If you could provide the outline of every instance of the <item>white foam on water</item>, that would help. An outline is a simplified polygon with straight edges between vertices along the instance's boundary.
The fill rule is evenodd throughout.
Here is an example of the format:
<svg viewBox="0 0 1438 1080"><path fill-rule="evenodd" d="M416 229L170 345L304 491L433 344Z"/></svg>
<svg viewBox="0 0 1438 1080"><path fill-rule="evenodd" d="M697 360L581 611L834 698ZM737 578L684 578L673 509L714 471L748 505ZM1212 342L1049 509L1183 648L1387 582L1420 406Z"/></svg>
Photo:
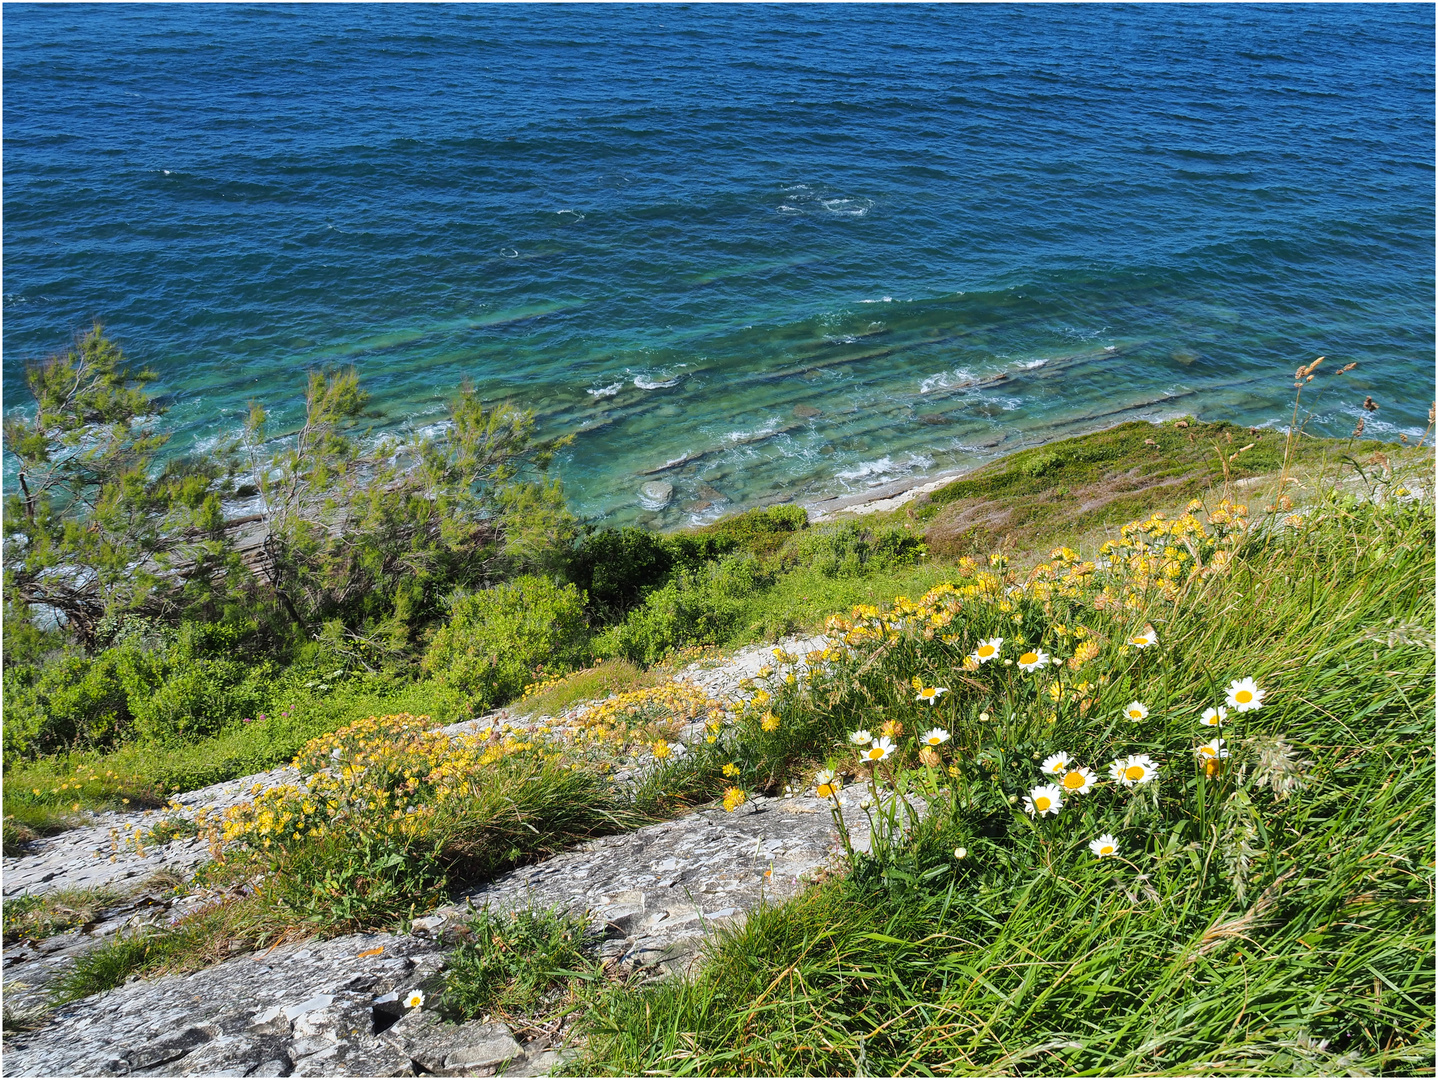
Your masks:
<svg viewBox="0 0 1438 1080"><path fill-rule="evenodd" d="M1114 352L1118 349L1116 345L1109 345L1104 347L1105 352Z"/></svg>
<svg viewBox="0 0 1438 1080"><path fill-rule="evenodd" d="M942 390L974 380L975 376L966 369L956 369L952 371L941 372L930 376L922 380L919 387L919 394L924 395L937 390Z"/></svg>
<svg viewBox="0 0 1438 1080"><path fill-rule="evenodd" d="M1014 366L1024 370L1031 370L1045 366L1049 362L1048 358L1040 358L1035 360L1025 361L1016 361Z"/></svg>
<svg viewBox="0 0 1438 1080"><path fill-rule="evenodd" d="M671 368L636 372L632 369L625 369L625 375L633 377L633 385L642 390L650 390L668 388L678 385L682 378L680 370L688 367L688 363L681 363Z"/></svg>
<svg viewBox="0 0 1438 1080"><path fill-rule="evenodd" d="M865 216L873 203L866 199L840 198L818 200L824 209L836 215L849 216Z"/></svg>
<svg viewBox="0 0 1438 1080"><path fill-rule="evenodd" d="M881 303L888 303L893 302L893 298L890 296L884 296L878 299L862 299L857 302L864 304Z"/></svg>
<svg viewBox="0 0 1438 1080"><path fill-rule="evenodd" d="M889 455L885 454L876 462L861 462L849 469L841 469L833 476L839 480L861 480L872 488L883 483L886 478L903 469Z"/></svg>
<svg viewBox="0 0 1438 1080"><path fill-rule="evenodd" d="M846 335L837 336L825 335L825 341L834 344L853 344L859 340L854 335Z"/></svg>
<svg viewBox="0 0 1438 1080"><path fill-rule="evenodd" d="M771 420L763 425L750 431L737 430L726 433L724 438L736 443L744 443L763 438L772 434L778 429L778 420Z"/></svg>
<svg viewBox="0 0 1438 1080"><path fill-rule="evenodd" d="M624 385L622 380L603 387L593 388L589 388L586 392L591 396L597 398L611 397L617 395Z"/></svg>

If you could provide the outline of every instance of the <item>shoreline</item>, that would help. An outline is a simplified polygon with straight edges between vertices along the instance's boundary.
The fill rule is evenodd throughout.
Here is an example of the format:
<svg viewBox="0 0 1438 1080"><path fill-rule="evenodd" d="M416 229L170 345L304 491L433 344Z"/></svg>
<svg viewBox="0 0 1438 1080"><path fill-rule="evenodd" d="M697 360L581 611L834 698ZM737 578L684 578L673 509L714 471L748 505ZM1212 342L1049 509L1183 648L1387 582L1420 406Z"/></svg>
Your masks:
<svg viewBox="0 0 1438 1080"><path fill-rule="evenodd" d="M952 482L977 470L981 465L969 468L948 470L938 473L910 477L879 485L865 492L828 497L811 502L795 502L808 512L810 524L829 522L846 515L858 516L895 510L922 495L938 490Z"/></svg>

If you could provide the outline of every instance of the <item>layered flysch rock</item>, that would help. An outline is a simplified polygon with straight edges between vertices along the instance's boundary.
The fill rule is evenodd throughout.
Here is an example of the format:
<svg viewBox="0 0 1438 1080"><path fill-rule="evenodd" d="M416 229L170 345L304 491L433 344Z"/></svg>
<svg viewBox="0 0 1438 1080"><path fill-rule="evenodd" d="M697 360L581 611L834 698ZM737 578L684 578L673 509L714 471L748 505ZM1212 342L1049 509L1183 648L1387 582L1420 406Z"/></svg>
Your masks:
<svg viewBox="0 0 1438 1080"><path fill-rule="evenodd" d="M416 923L410 935L353 935L230 960L195 974L138 981L62 1008L47 1026L7 1042L3 1071L6 1076L107 1075L404 1075L422 1071L444 1075L531 1075L553 1066L556 1052L542 1043L522 1048L500 1024L442 1024L430 1011L407 1012L400 1002L417 988L433 1001L441 990L446 944L472 907L558 907L586 914L605 939L602 952L623 971L658 974L685 971L697 959L704 932L735 924L757 905L791 895L835 855L833 825L825 803L815 798L755 798L730 814L715 808L623 835L597 839L539 864L512 871ZM868 841L857 788L843 793L858 848Z"/></svg>
<svg viewBox="0 0 1438 1080"><path fill-rule="evenodd" d="M442 989L446 953L472 909L558 908L586 916L603 941L601 951L612 970L642 978L689 971L708 931L735 926L758 905L787 898L837 856L837 840L828 803L813 797L757 798L728 813L716 807L626 834L599 838L542 862L506 873L414 923L410 934L353 935L234 958L191 975L140 980L57 1009L40 1029L6 1038L4 1076L113 1075L538 1075L558 1062L560 1050L541 1040L521 1046L502 1024L444 1024L430 1009L408 1010L400 1003L417 988L433 1003ZM130 887L161 869L184 875L210 856L205 843L194 837L146 847L143 855L112 837L151 827L166 814L95 814L96 824L39 842L23 857L5 860L5 896L67 888ZM196 905L216 899L202 890L180 898L152 888L100 914L95 923L45 941L5 949L6 1010L33 1008L73 957L119 933L174 921ZM297 771L287 767L178 796L184 814L221 811L272 785L301 781ZM680 673L718 699L729 699L774 656L766 646ZM867 818L858 805L864 791L853 787L840 796L856 849L868 846ZM792 653L823 646L816 639L784 643ZM700 738L702 724L686 735Z"/></svg>
<svg viewBox="0 0 1438 1080"><path fill-rule="evenodd" d="M197 836L182 837L165 844L136 847L131 839L137 829L147 832L171 813L153 810L129 812L101 812L86 816L93 823L33 842L23 855L3 858L3 895L9 897L24 894L37 895L61 889L93 889L137 883L158 872L167 871L187 875L211 857L206 841ZM286 783L301 784L301 773L291 765L175 796L179 816L190 818L201 808L213 814L252 798L255 791Z"/></svg>

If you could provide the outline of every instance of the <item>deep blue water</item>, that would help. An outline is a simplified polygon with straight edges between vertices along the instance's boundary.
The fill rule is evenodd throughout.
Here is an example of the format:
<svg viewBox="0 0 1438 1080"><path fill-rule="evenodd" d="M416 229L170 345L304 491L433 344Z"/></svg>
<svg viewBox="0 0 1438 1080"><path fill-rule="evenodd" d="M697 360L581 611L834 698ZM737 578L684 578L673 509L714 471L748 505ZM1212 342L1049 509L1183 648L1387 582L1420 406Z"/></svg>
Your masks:
<svg viewBox="0 0 1438 1080"><path fill-rule="evenodd" d="M459 379L537 411L545 433L580 433L558 465L574 504L589 514L673 524L786 494L804 498L963 465L1034 442L1127 419L1185 414L1257 424L1286 424L1295 367L1321 354L1360 366L1321 390L1310 430L1345 435L1372 394L1371 434L1421 433L1434 392L1434 8L1430 6L791 6L784 7L6 6L4 10L4 407L24 408L23 363L59 349L96 317L160 377L178 447L235 430L250 398L293 421L306 367L354 363L392 426L432 424ZM677 485L675 503L655 517L635 504L637 486L657 474Z"/></svg>

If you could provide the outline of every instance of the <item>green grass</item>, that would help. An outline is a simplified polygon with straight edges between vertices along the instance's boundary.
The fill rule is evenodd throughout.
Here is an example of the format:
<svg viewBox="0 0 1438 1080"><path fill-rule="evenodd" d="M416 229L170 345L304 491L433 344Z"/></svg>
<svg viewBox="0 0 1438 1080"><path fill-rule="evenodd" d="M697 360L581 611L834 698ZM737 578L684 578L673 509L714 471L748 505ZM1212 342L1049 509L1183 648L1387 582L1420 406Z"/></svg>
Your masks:
<svg viewBox="0 0 1438 1080"><path fill-rule="evenodd" d="M21 820L36 807L96 809L127 809L162 806L168 795L267 770L288 762L308 740L366 716L407 712L431 717L437 724L453 723L470 715L461 697L432 680L389 679L380 677L339 682L327 693L298 687L281 697L263 719L187 745L162 746L134 743L109 753L77 752L50 756L11 767L5 778L4 804L6 816L15 815Z"/></svg>
<svg viewBox="0 0 1438 1080"><path fill-rule="evenodd" d="M659 671L648 671L626 660L610 659L568 674L546 685L541 691L525 696L510 708L520 715L555 716L574 705L655 684L662 678Z"/></svg>
<svg viewBox="0 0 1438 1080"><path fill-rule="evenodd" d="M194 971L226 959L230 955L260 947L280 939L282 932L275 929L260 905L251 900L222 902L200 910L168 929L152 928L115 936L94 949L76 955L74 966L56 982L51 993L51 1005L59 1005L110 990L125 983L133 975L147 976Z"/></svg>
<svg viewBox="0 0 1438 1080"><path fill-rule="evenodd" d="M520 1040L542 1031L543 1019L574 1010L593 999L606 980L597 955L597 941L584 918L550 910L527 910L495 914L485 910L479 912L461 927L466 940L448 956L443 995L436 1007L449 1018L464 1020L493 1017L507 1024Z"/></svg>
<svg viewBox="0 0 1438 1080"><path fill-rule="evenodd" d="M1281 473L1284 466L1285 438L1279 431L1243 428L1227 423L1202 424L1191 418L1159 424L1137 421L1005 456L916 501L913 510L935 555L984 553L1001 548L1017 552L1036 550L1058 543L1075 543L1081 535L1142 517L1156 509L1184 505L1189 499L1232 482ZM1431 452L1378 442L1304 438L1293 440L1288 468L1307 478L1341 467L1346 458L1364 462L1378 452L1399 461L1431 461Z"/></svg>
<svg viewBox="0 0 1438 1080"><path fill-rule="evenodd" d="M36 895L25 894L4 900L0 910L3 914L3 937L6 944L27 940L37 941L94 921L103 909L114 906L123 900L123 894L114 888L62 890Z"/></svg>
<svg viewBox="0 0 1438 1080"><path fill-rule="evenodd" d="M1433 657L1434 526L1430 486L1424 505L1375 508L1338 495L1299 525L1256 528L1231 570L1136 610L1076 606L1061 599L970 604L959 621L960 649L911 635L861 656L803 694L778 698L784 724L767 745L753 728L741 728L750 752L801 776L809 760L846 757L844 731L887 718L914 728L940 717L953 729L959 774L914 839L887 861L866 860L789 903L752 914L742 930L719 937L694 978L608 995L583 1021L587 1055L571 1066L576 1075L1153 1075L1432 1075L1434 1058ZM1110 676L1088 711L1065 702L1050 725L1044 696L1015 669L959 670L957 660L980 635L1021 632L1030 642L1058 652L1057 624L1082 621L1118 638L1149 622L1160 634L1158 648L1120 653L1111 641L1096 662ZM1010 804L1037 782L1037 759L1060 749L1100 768L1110 754L1145 750L1160 760L1160 782L1133 799L1114 791L1073 799L1060 818L1032 820ZM1229 718L1227 768L1211 776L1195 765L1192 747L1214 733L1196 724L1198 712L1238 676L1251 676L1270 692L1262 710ZM916 672L953 689L934 710L912 702L906 679ZM1086 846L1102 830L1119 835L1122 858L1096 860ZM1114 720L1130 697L1146 701L1152 713L1141 725Z"/></svg>
<svg viewBox="0 0 1438 1080"><path fill-rule="evenodd" d="M39 838L60 833L77 826L82 821L77 814L59 811L47 806L16 805L11 812L7 812L3 820L3 851L6 856L16 856L24 853L30 844Z"/></svg>

